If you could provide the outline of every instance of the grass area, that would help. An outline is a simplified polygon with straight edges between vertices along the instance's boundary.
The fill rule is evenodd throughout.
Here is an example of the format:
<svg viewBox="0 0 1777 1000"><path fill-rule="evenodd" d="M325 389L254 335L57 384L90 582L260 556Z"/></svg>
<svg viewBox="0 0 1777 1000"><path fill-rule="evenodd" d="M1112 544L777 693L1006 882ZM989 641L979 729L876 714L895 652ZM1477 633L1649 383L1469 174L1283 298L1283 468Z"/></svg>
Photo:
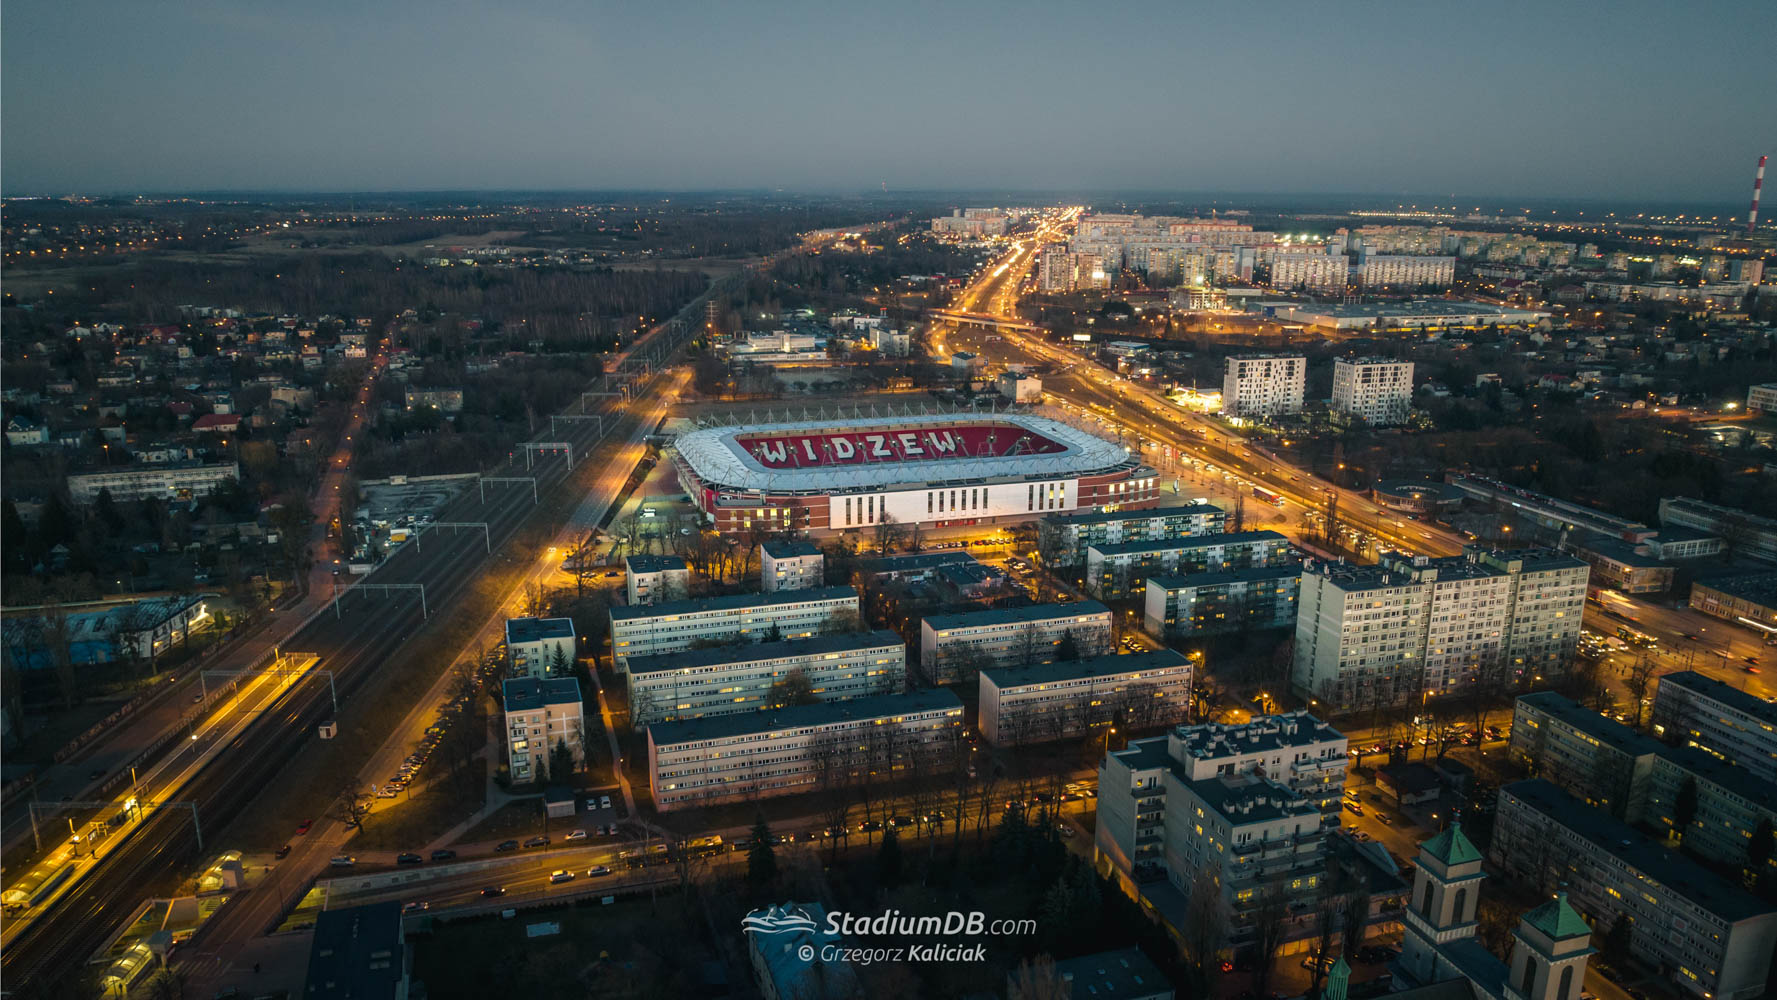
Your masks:
<svg viewBox="0 0 1777 1000"><path fill-rule="evenodd" d="M470 828L457 842L472 843L516 838L520 839L548 832L548 822L544 812L542 801L540 797L509 802ZM555 823L557 832L564 833L572 828L572 820L564 819Z"/></svg>
<svg viewBox="0 0 1777 1000"><path fill-rule="evenodd" d="M376 669L368 671L337 719L340 731L332 741L311 740L285 768L280 779L259 796L222 832L221 841L238 850L270 850L285 842L298 822L323 816L360 769L437 680L439 672L455 662L513 587L535 566L535 555L546 534L541 526L560 523L575 509L593 479L610 461L632 420L627 417L568 481L549 493L494 559L459 598L444 609L434 607L431 619Z"/></svg>
<svg viewBox="0 0 1777 1000"><path fill-rule="evenodd" d="M417 794L392 800L393 804L375 812L365 820L363 827L351 841L351 846L358 850L419 850L480 809L485 804L487 761L476 758L465 773L454 777L443 775Z"/></svg>

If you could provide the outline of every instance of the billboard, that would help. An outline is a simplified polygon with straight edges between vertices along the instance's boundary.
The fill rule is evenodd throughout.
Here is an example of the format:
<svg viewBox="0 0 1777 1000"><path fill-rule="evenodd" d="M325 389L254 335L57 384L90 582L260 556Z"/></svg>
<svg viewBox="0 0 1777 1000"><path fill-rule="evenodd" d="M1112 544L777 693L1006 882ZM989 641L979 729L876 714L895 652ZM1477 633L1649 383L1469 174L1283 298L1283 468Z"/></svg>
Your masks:
<svg viewBox="0 0 1777 1000"><path fill-rule="evenodd" d="M1065 446L1022 427L1006 424L985 424L903 430L851 431L795 435L752 435L736 437L735 444L768 469L812 468L880 463L1056 454L1065 450Z"/></svg>

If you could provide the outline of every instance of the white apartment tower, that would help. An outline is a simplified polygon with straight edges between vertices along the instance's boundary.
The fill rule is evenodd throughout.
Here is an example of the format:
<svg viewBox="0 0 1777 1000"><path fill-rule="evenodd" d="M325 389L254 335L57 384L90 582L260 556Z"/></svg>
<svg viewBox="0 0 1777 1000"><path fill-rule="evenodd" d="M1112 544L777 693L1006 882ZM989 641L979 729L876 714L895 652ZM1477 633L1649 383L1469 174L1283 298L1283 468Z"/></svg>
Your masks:
<svg viewBox="0 0 1777 1000"><path fill-rule="evenodd" d="M1359 418L1374 426L1391 426L1405 423L1410 412L1413 387L1414 362L1371 358L1335 359L1333 367L1332 405L1334 410Z"/></svg>
<svg viewBox="0 0 1777 1000"><path fill-rule="evenodd" d="M1223 391L1223 410L1232 416L1251 417L1272 417L1301 412L1305 389L1306 359L1299 356L1244 355L1227 358Z"/></svg>

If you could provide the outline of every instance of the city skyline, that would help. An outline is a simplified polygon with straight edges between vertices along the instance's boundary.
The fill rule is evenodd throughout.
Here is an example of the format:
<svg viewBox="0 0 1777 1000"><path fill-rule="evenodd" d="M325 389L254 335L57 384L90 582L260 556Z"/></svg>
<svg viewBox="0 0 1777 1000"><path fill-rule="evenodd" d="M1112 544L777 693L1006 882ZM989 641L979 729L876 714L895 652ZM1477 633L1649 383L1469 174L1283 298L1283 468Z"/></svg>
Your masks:
<svg viewBox="0 0 1777 1000"><path fill-rule="evenodd" d="M98 3L13 4L5 38L5 195L214 191L673 190L897 191L966 188L1489 197L1577 198L1737 206L1747 189L1753 162L1777 137L1777 114L1759 100L1757 7L1733 2L1682 11L1647 3L1618 6L1609 20L1522 4L1417 17L1300 8L1282 33L1281 20L1228 11L1131 6L1117 18L989 4L939 11L777 7L769 14L712 6L663 11L535 6L517 13L391 5L367 11L329 4L295 13L202 4L167 10Z"/></svg>

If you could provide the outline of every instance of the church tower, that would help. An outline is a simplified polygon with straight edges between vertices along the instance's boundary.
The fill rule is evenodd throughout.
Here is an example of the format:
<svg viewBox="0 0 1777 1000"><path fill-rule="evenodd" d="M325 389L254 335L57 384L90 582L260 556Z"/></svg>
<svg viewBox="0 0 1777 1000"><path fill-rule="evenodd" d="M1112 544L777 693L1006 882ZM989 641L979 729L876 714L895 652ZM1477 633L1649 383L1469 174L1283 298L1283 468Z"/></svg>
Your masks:
<svg viewBox="0 0 1777 1000"><path fill-rule="evenodd" d="M1590 927L1568 903L1564 892L1524 916L1514 934L1514 941L1503 1000L1577 1000L1582 989L1587 958L1597 950L1589 947Z"/></svg>
<svg viewBox="0 0 1777 1000"><path fill-rule="evenodd" d="M1420 846L1412 891L1406 910L1401 966L1423 985L1445 979L1445 973L1438 968L1438 948L1443 944L1474 936L1480 884L1483 878L1481 853L1462 832L1460 822L1453 822L1443 831Z"/></svg>

